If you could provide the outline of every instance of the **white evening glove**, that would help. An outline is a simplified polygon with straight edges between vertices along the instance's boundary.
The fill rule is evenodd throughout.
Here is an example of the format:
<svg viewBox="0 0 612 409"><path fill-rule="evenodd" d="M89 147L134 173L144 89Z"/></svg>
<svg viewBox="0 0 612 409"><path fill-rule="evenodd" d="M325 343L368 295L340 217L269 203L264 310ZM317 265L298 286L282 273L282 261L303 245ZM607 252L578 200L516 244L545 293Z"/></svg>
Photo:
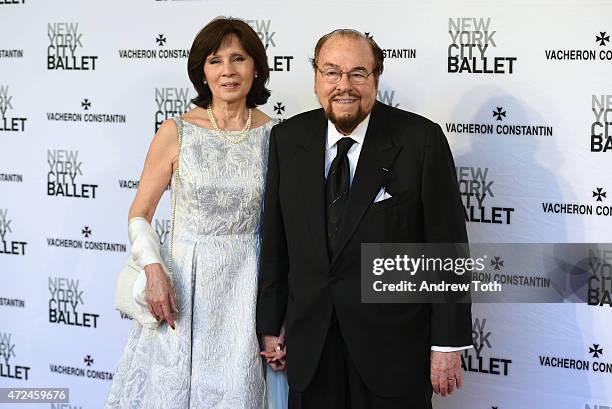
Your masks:
<svg viewBox="0 0 612 409"><path fill-rule="evenodd" d="M146 219L142 217L136 217L129 220L128 225L128 234L131 245L131 255L133 260L136 265L141 270L132 288L132 295L136 303L145 308L148 307L146 296L146 275L143 268L147 265L157 263L161 264L163 269L167 274L167 270L162 260L161 253L161 248L158 235Z"/></svg>
<svg viewBox="0 0 612 409"><path fill-rule="evenodd" d="M143 217L136 217L129 220L128 225L128 234L131 245L131 253L133 260L137 266L143 269L146 265L158 263L164 266L161 255L161 248L158 235L148 221Z"/></svg>

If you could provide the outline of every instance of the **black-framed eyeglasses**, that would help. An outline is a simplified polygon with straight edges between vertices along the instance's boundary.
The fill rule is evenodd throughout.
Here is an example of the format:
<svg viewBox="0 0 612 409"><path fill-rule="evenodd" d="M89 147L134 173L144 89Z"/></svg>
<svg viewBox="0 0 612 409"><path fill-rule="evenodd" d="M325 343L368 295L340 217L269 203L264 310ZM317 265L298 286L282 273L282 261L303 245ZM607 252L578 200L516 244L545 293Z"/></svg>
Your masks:
<svg viewBox="0 0 612 409"><path fill-rule="evenodd" d="M327 83L331 84L335 84L339 83L343 75L347 74L350 83L357 85L365 83L370 75L372 75L374 71L367 72L367 71L360 69L349 71L342 71L337 69L331 68L322 70L317 67L315 68L319 71Z"/></svg>

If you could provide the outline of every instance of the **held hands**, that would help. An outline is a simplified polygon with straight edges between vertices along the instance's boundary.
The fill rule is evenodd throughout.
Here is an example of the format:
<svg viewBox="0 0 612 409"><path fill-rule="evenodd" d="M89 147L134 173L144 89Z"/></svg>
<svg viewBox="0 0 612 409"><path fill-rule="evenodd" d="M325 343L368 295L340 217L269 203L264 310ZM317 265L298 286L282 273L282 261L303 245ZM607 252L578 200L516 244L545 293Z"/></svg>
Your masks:
<svg viewBox="0 0 612 409"><path fill-rule="evenodd" d="M431 365L430 378L434 393L444 396L452 394L455 388L463 388L461 362L460 352L447 352L431 351Z"/></svg>
<svg viewBox="0 0 612 409"><path fill-rule="evenodd" d="M267 364L275 371L283 371L286 367L286 357L285 334L285 330L283 326L278 337L269 335L262 335L263 345L263 351L259 354L266 359Z"/></svg>
<svg viewBox="0 0 612 409"><path fill-rule="evenodd" d="M166 320L171 328L175 330L175 321L178 310L176 303L174 291L170 280L159 263L153 263L145 266L144 268L147 280L146 289L146 297L149 310L154 317L160 322Z"/></svg>

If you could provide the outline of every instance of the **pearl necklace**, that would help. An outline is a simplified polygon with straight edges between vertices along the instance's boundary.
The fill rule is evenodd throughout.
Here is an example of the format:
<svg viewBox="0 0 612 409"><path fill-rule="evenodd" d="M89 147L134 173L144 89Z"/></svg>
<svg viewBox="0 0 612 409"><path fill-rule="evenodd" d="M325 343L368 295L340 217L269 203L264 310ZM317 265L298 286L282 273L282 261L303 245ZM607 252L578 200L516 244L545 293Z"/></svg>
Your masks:
<svg viewBox="0 0 612 409"><path fill-rule="evenodd" d="M245 140L251 127L252 119L252 108L248 108L248 117L244 127L241 131L232 131L222 130L219 128L214 116L211 105L208 105L207 109L207 113L211 124L214 130L219 133L219 136L223 139L229 142L236 144L241 142Z"/></svg>

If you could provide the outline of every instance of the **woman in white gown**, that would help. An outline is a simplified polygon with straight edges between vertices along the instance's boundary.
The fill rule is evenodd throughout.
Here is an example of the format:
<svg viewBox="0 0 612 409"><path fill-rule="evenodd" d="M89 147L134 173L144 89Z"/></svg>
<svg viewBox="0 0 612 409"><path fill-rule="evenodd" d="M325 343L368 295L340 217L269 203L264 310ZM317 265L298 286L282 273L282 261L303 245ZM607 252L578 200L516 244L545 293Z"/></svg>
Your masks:
<svg viewBox="0 0 612 409"><path fill-rule="evenodd" d="M265 409L269 398L273 409L286 407L286 381L283 373L270 374L267 398L264 372L255 327L255 311L260 225L269 136L274 121L255 107L266 102L270 94L265 87L269 74L265 50L257 34L242 20L219 18L208 24L194 39L188 63L189 76L198 93L193 102L197 107L162 124L152 142L145 163L138 191L129 212L129 229L133 258L145 271L147 278L146 294L150 312L163 323L156 329L147 329L135 323L130 333L107 400L106 408L138 408L183 409L190 408ZM151 229L150 223L158 203L168 183L172 183L175 204L171 251L147 248L151 243L140 239ZM162 263L169 267L170 276L163 271ZM164 254L157 261L154 254Z"/></svg>

